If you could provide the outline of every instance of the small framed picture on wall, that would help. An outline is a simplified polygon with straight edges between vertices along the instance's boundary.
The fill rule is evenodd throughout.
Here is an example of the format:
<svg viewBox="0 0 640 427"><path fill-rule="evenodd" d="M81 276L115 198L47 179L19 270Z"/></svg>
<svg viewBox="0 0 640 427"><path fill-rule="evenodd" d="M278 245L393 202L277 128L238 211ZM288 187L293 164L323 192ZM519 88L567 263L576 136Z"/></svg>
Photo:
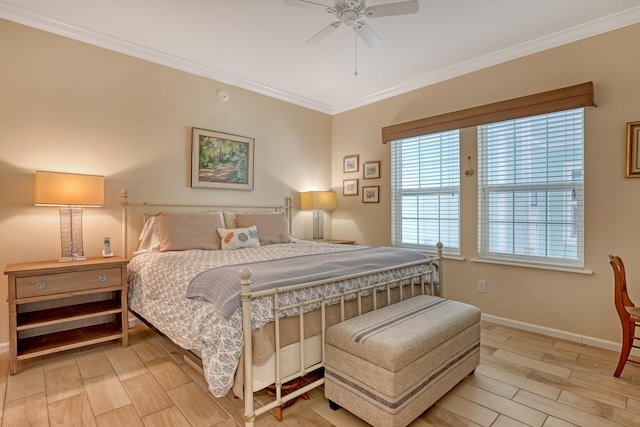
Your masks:
<svg viewBox="0 0 640 427"><path fill-rule="evenodd" d="M363 163L363 179L380 179L380 161L369 161Z"/></svg>
<svg viewBox="0 0 640 427"><path fill-rule="evenodd" d="M358 194L358 179L348 179L343 181L343 195L346 196L357 196Z"/></svg>
<svg viewBox="0 0 640 427"><path fill-rule="evenodd" d="M363 203L379 203L379 186L363 186L362 189L362 199Z"/></svg>
<svg viewBox="0 0 640 427"><path fill-rule="evenodd" d="M344 173L358 172L359 170L359 155L355 154L351 155L348 155L344 157L343 169Z"/></svg>

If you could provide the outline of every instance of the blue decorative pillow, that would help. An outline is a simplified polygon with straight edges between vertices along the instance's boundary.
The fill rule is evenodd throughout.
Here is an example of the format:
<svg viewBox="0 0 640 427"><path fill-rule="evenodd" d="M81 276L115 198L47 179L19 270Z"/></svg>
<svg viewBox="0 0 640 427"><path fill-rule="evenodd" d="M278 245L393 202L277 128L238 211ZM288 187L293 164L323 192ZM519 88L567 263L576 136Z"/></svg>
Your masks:
<svg viewBox="0 0 640 427"><path fill-rule="evenodd" d="M240 228L230 229L218 228L217 230L221 240L221 248L224 250L232 250L236 249L260 246L256 225L246 228Z"/></svg>

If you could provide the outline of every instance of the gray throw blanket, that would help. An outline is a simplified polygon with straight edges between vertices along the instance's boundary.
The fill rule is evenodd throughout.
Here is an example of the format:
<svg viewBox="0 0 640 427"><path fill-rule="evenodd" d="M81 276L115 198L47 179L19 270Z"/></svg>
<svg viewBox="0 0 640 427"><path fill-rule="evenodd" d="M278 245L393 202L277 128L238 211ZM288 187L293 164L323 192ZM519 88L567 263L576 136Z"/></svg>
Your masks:
<svg viewBox="0 0 640 427"><path fill-rule="evenodd" d="M213 268L197 275L190 282L185 297L205 300L215 305L221 315L228 319L240 305L240 293L241 289L239 271L242 267L248 267L252 270L251 285L252 291L256 291L320 280L335 278L342 276L406 264L412 262L429 260L428 256L415 250L384 247L368 247L362 249L333 253L298 256L274 260Z"/></svg>

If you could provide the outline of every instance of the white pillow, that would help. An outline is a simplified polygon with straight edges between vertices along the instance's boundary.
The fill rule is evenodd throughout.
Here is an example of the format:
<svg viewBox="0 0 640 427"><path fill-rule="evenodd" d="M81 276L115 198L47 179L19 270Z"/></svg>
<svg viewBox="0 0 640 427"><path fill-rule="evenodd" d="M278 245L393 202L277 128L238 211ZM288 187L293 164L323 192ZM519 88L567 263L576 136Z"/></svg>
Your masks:
<svg viewBox="0 0 640 427"><path fill-rule="evenodd" d="M236 249L261 246L258 239L257 227L253 226L246 228L237 228L233 229L219 228L217 230L221 240L221 249L226 250L232 250Z"/></svg>
<svg viewBox="0 0 640 427"><path fill-rule="evenodd" d="M156 218L154 214L148 219L146 221L139 237L139 246L137 252L141 252L158 251L160 246L160 242L158 234Z"/></svg>

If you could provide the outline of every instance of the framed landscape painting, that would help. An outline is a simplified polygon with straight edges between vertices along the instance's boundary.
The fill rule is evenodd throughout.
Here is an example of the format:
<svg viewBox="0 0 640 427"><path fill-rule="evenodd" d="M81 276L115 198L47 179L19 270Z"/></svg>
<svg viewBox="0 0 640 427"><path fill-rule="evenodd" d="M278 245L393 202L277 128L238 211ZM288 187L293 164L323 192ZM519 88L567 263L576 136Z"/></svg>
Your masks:
<svg viewBox="0 0 640 427"><path fill-rule="evenodd" d="M191 187L198 187L243 190L253 190L254 139L246 137L202 129L193 127L192 132L192 166Z"/></svg>

